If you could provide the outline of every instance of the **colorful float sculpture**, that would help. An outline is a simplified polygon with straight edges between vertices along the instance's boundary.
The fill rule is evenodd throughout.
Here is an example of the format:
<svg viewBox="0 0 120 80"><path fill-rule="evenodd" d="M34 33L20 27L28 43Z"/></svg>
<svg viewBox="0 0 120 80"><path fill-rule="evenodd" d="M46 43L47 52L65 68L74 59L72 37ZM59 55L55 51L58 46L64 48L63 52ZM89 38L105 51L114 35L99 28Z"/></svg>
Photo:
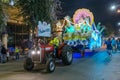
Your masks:
<svg viewBox="0 0 120 80"><path fill-rule="evenodd" d="M83 8L82 9L78 9L74 14L72 19L68 16L67 15L64 19L63 25L64 23L63 30L64 28L63 38L65 42L67 42L68 45L76 47L77 46L81 45L85 45L91 49L91 50L96 48L101 47L102 43L102 37L101 39L102 35L101 34L104 29L104 27L99 24L101 23L98 23L97 27L94 22L94 17L92 12L90 12L90 10Z"/></svg>

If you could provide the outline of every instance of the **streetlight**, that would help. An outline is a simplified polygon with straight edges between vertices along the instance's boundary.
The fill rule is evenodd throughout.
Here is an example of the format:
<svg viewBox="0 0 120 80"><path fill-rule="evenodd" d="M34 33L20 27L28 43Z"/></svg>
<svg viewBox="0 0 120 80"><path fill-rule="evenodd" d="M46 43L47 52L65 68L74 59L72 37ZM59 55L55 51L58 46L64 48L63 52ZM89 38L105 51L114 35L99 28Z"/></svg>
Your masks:
<svg viewBox="0 0 120 80"><path fill-rule="evenodd" d="M110 10L114 12L112 13L116 13L114 14L118 13L116 14L120 13L120 4L115 4L110 6ZM118 29L118 33L120 33L120 22L118 22L117 25L119 28ZM116 19L117 19L117 18L116 17ZM119 34L119 36L120 36L120 35Z"/></svg>
<svg viewBox="0 0 120 80"><path fill-rule="evenodd" d="M120 9L119 10L118 8L117 13L120 13Z"/></svg>
<svg viewBox="0 0 120 80"><path fill-rule="evenodd" d="M115 12L120 13L120 8L119 10L120 6L119 4L115 5L115 4L111 6L110 5L110 10L113 11L117 11Z"/></svg>
<svg viewBox="0 0 120 80"><path fill-rule="evenodd" d="M110 8L110 10L116 10L116 5L112 5Z"/></svg>
<svg viewBox="0 0 120 80"><path fill-rule="evenodd" d="M117 25L120 26L120 22L119 21Z"/></svg>

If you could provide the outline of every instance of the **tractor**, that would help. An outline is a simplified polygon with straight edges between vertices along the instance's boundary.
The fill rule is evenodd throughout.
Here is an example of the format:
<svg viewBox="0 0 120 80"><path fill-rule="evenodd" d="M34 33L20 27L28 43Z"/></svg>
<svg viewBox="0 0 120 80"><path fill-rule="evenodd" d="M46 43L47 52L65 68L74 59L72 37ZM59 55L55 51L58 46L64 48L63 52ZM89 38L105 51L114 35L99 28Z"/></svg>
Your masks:
<svg viewBox="0 0 120 80"><path fill-rule="evenodd" d="M34 70L33 69L36 64L43 65L45 65L45 67L44 67L48 73L54 72L54 71L56 67L55 62L57 58L60 59L62 59L63 64L68 65L70 65L71 64L73 59L72 54L72 48L66 44L64 43L60 44L57 49L56 52L57 53L54 53L55 47L54 45L50 45L45 43L41 43L43 44L38 45L33 48L29 50L27 57L24 63L24 69L28 71Z"/></svg>

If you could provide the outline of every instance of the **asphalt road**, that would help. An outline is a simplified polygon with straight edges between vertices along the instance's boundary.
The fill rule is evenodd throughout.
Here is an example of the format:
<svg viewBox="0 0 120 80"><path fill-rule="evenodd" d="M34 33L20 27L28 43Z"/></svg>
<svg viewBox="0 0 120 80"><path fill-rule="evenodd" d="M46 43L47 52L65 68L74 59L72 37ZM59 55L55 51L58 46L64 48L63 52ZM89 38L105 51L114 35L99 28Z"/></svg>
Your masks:
<svg viewBox="0 0 120 80"><path fill-rule="evenodd" d="M39 69L39 67L35 68L35 70L31 72L24 71L23 66L23 61L19 61L11 62L3 64L0 64L0 80L120 80L120 53L116 53L111 57L109 57L107 53L104 51L100 51L91 57L81 58L74 58L73 64L69 66L65 66L61 63L57 63L57 65L56 69L54 73L45 73L44 70Z"/></svg>

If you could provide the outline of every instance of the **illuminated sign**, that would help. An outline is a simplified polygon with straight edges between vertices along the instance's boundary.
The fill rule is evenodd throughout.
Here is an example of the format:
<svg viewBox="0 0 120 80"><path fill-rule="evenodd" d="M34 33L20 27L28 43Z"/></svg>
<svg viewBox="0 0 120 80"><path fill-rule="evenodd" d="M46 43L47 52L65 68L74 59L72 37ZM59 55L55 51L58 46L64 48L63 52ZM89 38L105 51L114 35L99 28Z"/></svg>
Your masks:
<svg viewBox="0 0 120 80"><path fill-rule="evenodd" d="M50 37L51 35L51 29L50 24L48 24L45 22L41 23L43 22L39 21L38 26L38 37Z"/></svg>

